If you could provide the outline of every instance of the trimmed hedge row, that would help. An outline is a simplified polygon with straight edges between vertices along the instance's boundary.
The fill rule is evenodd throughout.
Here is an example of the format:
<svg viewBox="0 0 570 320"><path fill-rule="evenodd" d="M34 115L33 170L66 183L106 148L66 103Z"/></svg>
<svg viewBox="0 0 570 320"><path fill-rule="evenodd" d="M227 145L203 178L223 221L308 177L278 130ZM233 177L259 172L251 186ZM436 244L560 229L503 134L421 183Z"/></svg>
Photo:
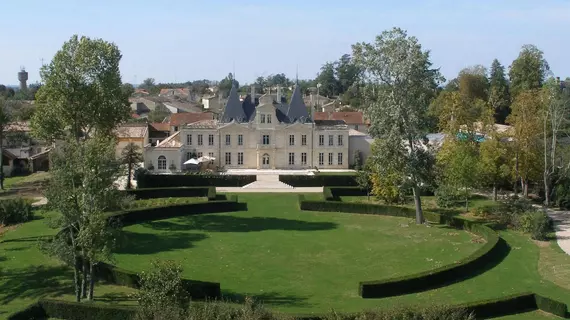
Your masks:
<svg viewBox="0 0 570 320"><path fill-rule="evenodd" d="M149 188L133 189L122 191L129 195L134 196L136 200L146 199L165 198L192 197L207 197L211 201L216 199L216 191L215 187L170 187L168 188Z"/></svg>
<svg viewBox="0 0 570 320"><path fill-rule="evenodd" d="M138 177L137 184L138 188L153 188L176 187L208 186L219 187L242 187L257 180L255 175L200 175L196 174L182 175L168 175L144 174Z"/></svg>
<svg viewBox="0 0 570 320"><path fill-rule="evenodd" d="M340 201L340 196L367 196L367 191L359 187L323 187L323 196L326 201Z"/></svg>
<svg viewBox="0 0 570 320"><path fill-rule="evenodd" d="M117 306L94 304L79 303L55 300L41 300L21 311L8 316L7 320L21 320L53 318L59 318L69 320L85 320L105 319L122 320L133 319L137 311L135 307ZM495 299L487 300L453 306L474 313L477 319L484 319L502 316L519 314L530 311L539 310L556 315L563 318L568 316L567 306L563 303L534 293L522 293ZM296 319L309 320L317 320L326 319L326 316L314 315L308 316L297 316Z"/></svg>
<svg viewBox="0 0 570 320"><path fill-rule="evenodd" d="M279 181L287 184L293 187L311 187L334 186L359 186L356 180L356 176L346 175L315 175L311 176L303 175L279 175Z"/></svg>
<svg viewBox="0 0 570 320"><path fill-rule="evenodd" d="M207 213L228 212L245 210L246 206L246 203L238 203L237 196L233 195L229 200L219 201L212 201L196 203L182 204L175 204L163 207L145 208L137 208L107 214L110 220L117 220L124 226L135 224L151 220L157 220L175 217L202 214Z"/></svg>
<svg viewBox="0 0 570 320"><path fill-rule="evenodd" d="M379 215L383 215L399 217L415 218L415 209L397 206L388 206L363 203L351 203L335 201L306 200L303 195L299 195L299 204L301 210L349 213L353 213ZM424 211L424 217L431 222L440 224L444 221L441 215L432 212ZM324 197L329 197L332 195L325 194Z"/></svg>
<svg viewBox="0 0 570 320"><path fill-rule="evenodd" d="M97 278L114 284L138 289L140 285L140 277L134 272L119 268L110 264L100 263L95 266L95 273ZM221 296L221 292L220 283L219 283L182 279L182 285L187 292L189 293L193 300L220 298Z"/></svg>
<svg viewBox="0 0 570 320"><path fill-rule="evenodd" d="M424 212L425 219L439 223L445 223L457 228L461 228L480 235L485 238L487 242L475 252L458 263L415 274L378 281L364 281L359 283L359 295L364 298L379 298L419 292L431 288L436 287L478 271L486 265L501 249L499 242L500 238L493 230L484 225L455 217L450 217L430 212ZM305 200L303 195L299 195L299 203L301 210L333 212L341 212L384 215L411 218L415 217L415 210L410 208L359 203L347 203L332 201L313 201Z"/></svg>

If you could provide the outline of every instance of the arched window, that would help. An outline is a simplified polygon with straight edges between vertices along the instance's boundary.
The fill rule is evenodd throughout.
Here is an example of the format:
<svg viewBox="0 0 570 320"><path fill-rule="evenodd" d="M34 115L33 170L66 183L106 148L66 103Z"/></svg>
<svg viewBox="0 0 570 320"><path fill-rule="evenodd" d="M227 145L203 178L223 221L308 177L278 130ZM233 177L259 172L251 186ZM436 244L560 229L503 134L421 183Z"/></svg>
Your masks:
<svg viewBox="0 0 570 320"><path fill-rule="evenodd" d="M167 166L167 161L165 156L159 156L158 159L158 170L166 170Z"/></svg>
<svg viewBox="0 0 570 320"><path fill-rule="evenodd" d="M264 154L262 157L262 164L265 165L269 165L269 162L270 158L268 154Z"/></svg>

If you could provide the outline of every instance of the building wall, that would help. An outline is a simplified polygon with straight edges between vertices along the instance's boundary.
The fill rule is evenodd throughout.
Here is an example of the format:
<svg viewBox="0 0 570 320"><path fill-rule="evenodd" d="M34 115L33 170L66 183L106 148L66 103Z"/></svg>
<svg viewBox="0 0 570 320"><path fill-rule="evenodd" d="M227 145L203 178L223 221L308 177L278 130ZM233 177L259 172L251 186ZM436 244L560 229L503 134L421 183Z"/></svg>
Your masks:
<svg viewBox="0 0 570 320"><path fill-rule="evenodd" d="M142 154L145 146L145 141L148 141L144 138L119 138L115 149L117 158L120 157L123 150L128 144L132 142L133 143L139 146Z"/></svg>
<svg viewBox="0 0 570 320"><path fill-rule="evenodd" d="M368 136L349 136L349 151L348 149L349 156L349 164L354 166L354 153L356 150L360 151L362 163L365 163L366 159L370 156L371 152L371 147L374 140Z"/></svg>
<svg viewBox="0 0 570 320"><path fill-rule="evenodd" d="M181 162L182 156L181 149L177 148L159 148L149 147L145 149L145 153L144 160L145 168L149 169L151 165L154 167L153 172L164 173L175 172L180 170L181 166ZM166 169L162 170L158 170L158 160L160 156L164 156L166 159ZM171 163L175 165L177 169L171 170L170 168Z"/></svg>

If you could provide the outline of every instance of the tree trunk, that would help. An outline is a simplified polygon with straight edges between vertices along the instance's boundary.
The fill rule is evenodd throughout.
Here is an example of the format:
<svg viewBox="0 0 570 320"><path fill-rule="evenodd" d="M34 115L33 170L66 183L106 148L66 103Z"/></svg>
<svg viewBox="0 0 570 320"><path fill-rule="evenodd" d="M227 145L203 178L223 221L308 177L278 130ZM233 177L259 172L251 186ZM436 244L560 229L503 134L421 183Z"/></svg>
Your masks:
<svg viewBox="0 0 570 320"><path fill-rule="evenodd" d="M523 195L526 198L528 198L528 179L523 179L521 178L522 189Z"/></svg>
<svg viewBox="0 0 570 320"><path fill-rule="evenodd" d="M4 176L3 165L4 167L3 160L3 149L4 151L3 144L3 128L0 128L0 189L3 190L4 190L4 186L3 184L4 180Z"/></svg>
<svg viewBox="0 0 570 320"><path fill-rule="evenodd" d="M465 191L465 206L466 212L469 212L469 196L468 189L466 186Z"/></svg>
<svg viewBox="0 0 570 320"><path fill-rule="evenodd" d="M126 189L131 189L132 185L131 187L131 174L132 168L132 164L129 160L128 167L128 171L127 180L128 178L127 182Z"/></svg>
<svg viewBox="0 0 570 320"><path fill-rule="evenodd" d="M493 188L493 201L496 202L497 202L498 198L497 191L497 185L498 184L494 183Z"/></svg>
<svg viewBox="0 0 570 320"><path fill-rule="evenodd" d="M82 299L86 299L87 298L88 280L88 265L89 267L87 260L83 254L82 269L82 283L81 285Z"/></svg>
<svg viewBox="0 0 570 320"><path fill-rule="evenodd" d="M94 270L94 264L90 262L89 267L89 280L90 278L89 285L89 291L88 300L91 301L93 300L94 292L95 279Z"/></svg>
<svg viewBox="0 0 570 320"><path fill-rule="evenodd" d="M514 182L515 180L514 187L514 194L515 198L518 197L518 188L519 170L519 154L517 149L516 153L515 164L515 177Z"/></svg>
<svg viewBox="0 0 570 320"><path fill-rule="evenodd" d="M414 201L415 205L416 213L416 223L419 224L423 224L424 222L423 212L422 209L420 195L420 191L418 186L413 186L412 190L413 190Z"/></svg>
<svg viewBox="0 0 570 320"><path fill-rule="evenodd" d="M76 302L80 302L81 300L81 290L79 265L75 251L75 241L73 233L72 227L70 227L70 235L72 246L73 257L74 267L74 286L75 290Z"/></svg>

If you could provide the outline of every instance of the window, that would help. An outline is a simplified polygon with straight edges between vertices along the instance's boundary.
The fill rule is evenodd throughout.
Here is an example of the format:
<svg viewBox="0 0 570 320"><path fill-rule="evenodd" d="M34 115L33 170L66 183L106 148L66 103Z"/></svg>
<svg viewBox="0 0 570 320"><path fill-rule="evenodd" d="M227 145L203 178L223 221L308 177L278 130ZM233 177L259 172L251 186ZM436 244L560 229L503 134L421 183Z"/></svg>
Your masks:
<svg viewBox="0 0 570 320"><path fill-rule="evenodd" d="M174 126L174 131L178 131L178 126Z"/></svg>
<svg viewBox="0 0 570 320"><path fill-rule="evenodd" d="M267 114L267 123L272 123L272 121L271 114Z"/></svg>
<svg viewBox="0 0 570 320"><path fill-rule="evenodd" d="M214 154L213 152L209 152L208 155L212 160L210 160L210 164L213 164L214 162L213 157L214 159Z"/></svg>
<svg viewBox="0 0 570 320"><path fill-rule="evenodd" d="M238 145L241 146L243 145L243 136L244 135L240 134L238 136Z"/></svg>
<svg viewBox="0 0 570 320"><path fill-rule="evenodd" d="M158 159L158 170L166 170L167 166L166 156L159 156Z"/></svg>
<svg viewBox="0 0 570 320"><path fill-rule="evenodd" d="M228 134L226 134L225 137L225 143L227 146L231 145L231 136Z"/></svg>
<svg viewBox="0 0 570 320"><path fill-rule="evenodd" d="M197 154L197 158L199 158L203 156L203 153L202 152L198 152Z"/></svg>
<svg viewBox="0 0 570 320"><path fill-rule="evenodd" d="M262 138L262 144L265 145L269 145L270 143L269 135L263 135Z"/></svg>
<svg viewBox="0 0 570 320"><path fill-rule="evenodd" d="M358 132L359 126L357 125L355 125L355 130L357 130Z"/></svg>
<svg viewBox="0 0 570 320"><path fill-rule="evenodd" d="M295 154L293 153L289 153L289 165L294 165L295 161Z"/></svg>
<svg viewBox="0 0 570 320"><path fill-rule="evenodd" d="M334 137L333 135L329 135L328 138L328 144L329 146L333 146L334 144Z"/></svg>
<svg viewBox="0 0 570 320"><path fill-rule="evenodd" d="M324 165L324 153L319 153L319 165L322 166Z"/></svg>
<svg viewBox="0 0 570 320"><path fill-rule="evenodd" d="M324 146L324 135L319 135L319 146Z"/></svg>
<svg viewBox="0 0 570 320"><path fill-rule="evenodd" d="M265 114L261 114L260 117L261 115L260 121L261 123L265 123Z"/></svg>
<svg viewBox="0 0 570 320"><path fill-rule="evenodd" d="M186 155L186 160L192 159L191 158L192 153L191 152L187 152Z"/></svg>
<svg viewBox="0 0 570 320"><path fill-rule="evenodd" d="M262 157L262 164L265 166L269 165L269 159L270 159L268 154L264 154Z"/></svg>
<svg viewBox="0 0 570 320"><path fill-rule="evenodd" d="M203 145L203 136L204 135L200 134L198 136L198 145L201 146Z"/></svg>
<svg viewBox="0 0 570 320"><path fill-rule="evenodd" d="M307 135L302 135L302 140L301 142L303 146L306 146L307 144Z"/></svg>
<svg viewBox="0 0 570 320"><path fill-rule="evenodd" d="M225 154L225 164L227 165L231 165L231 153L227 152Z"/></svg>
<svg viewBox="0 0 570 320"><path fill-rule="evenodd" d="M338 146L343 146L343 135L338 135L338 139L337 143L338 141Z"/></svg>
<svg viewBox="0 0 570 320"><path fill-rule="evenodd" d="M187 135L187 139L186 144L188 145L192 145L192 135L188 134L190 135Z"/></svg>
<svg viewBox="0 0 570 320"><path fill-rule="evenodd" d="M329 153L328 156L328 165L333 165L333 153Z"/></svg>
<svg viewBox="0 0 570 320"><path fill-rule="evenodd" d="M295 136L293 135L289 135L289 144L290 146L294 146L295 144Z"/></svg>
<svg viewBox="0 0 570 320"><path fill-rule="evenodd" d="M243 165L243 152L238 152L238 165Z"/></svg>
<svg viewBox="0 0 570 320"><path fill-rule="evenodd" d="M307 153L301 153L301 163L302 165L306 165L307 163Z"/></svg>
<svg viewBox="0 0 570 320"><path fill-rule="evenodd" d="M214 144L214 135L212 134L210 134L208 138L209 142L208 140L210 146L213 146Z"/></svg>
<svg viewBox="0 0 570 320"><path fill-rule="evenodd" d="M337 163L338 165L342 165L343 163L343 153L338 153Z"/></svg>

